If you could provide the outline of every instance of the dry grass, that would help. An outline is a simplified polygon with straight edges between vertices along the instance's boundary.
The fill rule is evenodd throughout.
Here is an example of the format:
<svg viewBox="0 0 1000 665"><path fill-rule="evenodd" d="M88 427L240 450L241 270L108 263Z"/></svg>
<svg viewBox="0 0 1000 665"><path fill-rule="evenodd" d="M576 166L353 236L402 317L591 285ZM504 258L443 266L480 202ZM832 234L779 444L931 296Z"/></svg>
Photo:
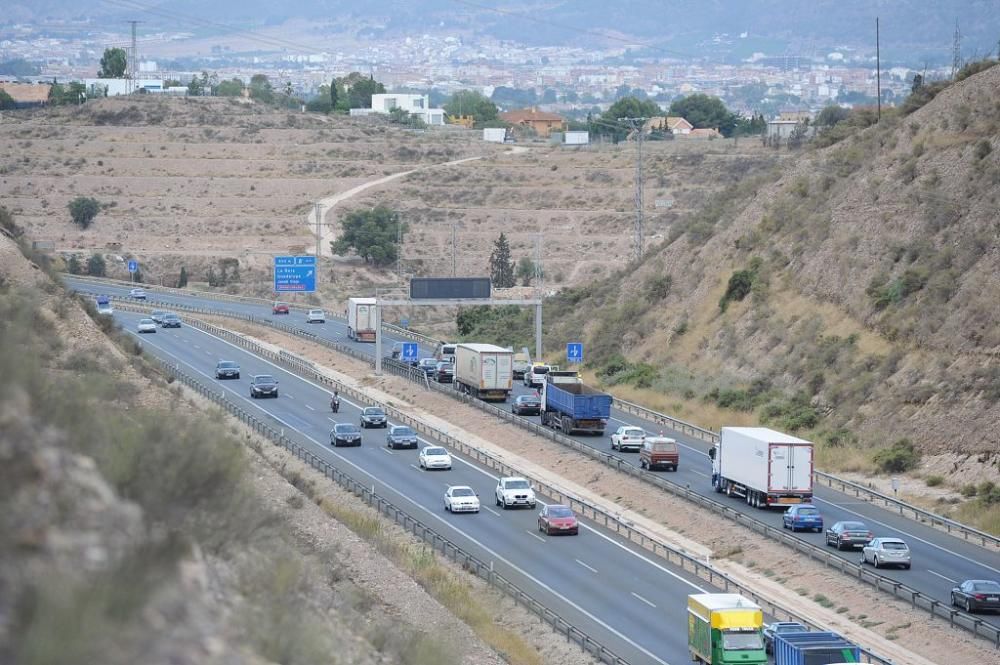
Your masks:
<svg viewBox="0 0 1000 665"><path fill-rule="evenodd" d="M884 356L892 350L892 345L882 337L873 333L858 321L833 304L807 298L796 292L786 289L779 289L772 287L769 302L774 311L782 320L789 320L794 317L805 318L816 314L822 318L825 335L835 335L845 338L853 334L857 336L856 346L859 352L868 355Z"/></svg>

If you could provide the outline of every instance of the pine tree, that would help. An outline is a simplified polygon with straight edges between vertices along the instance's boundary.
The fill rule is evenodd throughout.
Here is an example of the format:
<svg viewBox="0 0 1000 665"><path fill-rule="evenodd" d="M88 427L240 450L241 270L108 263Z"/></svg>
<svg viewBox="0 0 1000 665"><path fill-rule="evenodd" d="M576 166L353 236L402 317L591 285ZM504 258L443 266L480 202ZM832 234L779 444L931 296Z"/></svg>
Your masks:
<svg viewBox="0 0 1000 665"><path fill-rule="evenodd" d="M511 256L510 246L504 233L501 233L495 242L493 250L490 257L490 273L493 286L497 288L509 288L515 286L515 271Z"/></svg>
<svg viewBox="0 0 1000 665"><path fill-rule="evenodd" d="M186 271L186 267L182 266L179 276L177 284L177 288L185 288L188 284L188 275Z"/></svg>

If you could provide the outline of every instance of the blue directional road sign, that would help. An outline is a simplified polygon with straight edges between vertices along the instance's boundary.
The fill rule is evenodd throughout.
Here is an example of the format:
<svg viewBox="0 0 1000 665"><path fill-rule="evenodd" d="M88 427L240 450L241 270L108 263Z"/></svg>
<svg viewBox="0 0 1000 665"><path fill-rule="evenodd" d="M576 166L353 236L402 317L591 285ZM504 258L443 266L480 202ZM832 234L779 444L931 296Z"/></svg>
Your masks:
<svg viewBox="0 0 1000 665"><path fill-rule="evenodd" d="M316 292L316 256L274 256L274 292Z"/></svg>
<svg viewBox="0 0 1000 665"><path fill-rule="evenodd" d="M135 260L129 260L127 264L128 272L131 273L136 273L138 270L138 262Z"/></svg>
<svg viewBox="0 0 1000 665"><path fill-rule="evenodd" d="M406 362L411 361L416 361L418 356L418 344L414 342L415 343L403 343L402 348L402 361Z"/></svg>
<svg viewBox="0 0 1000 665"><path fill-rule="evenodd" d="M583 361L583 343L567 343L567 358L568 362L573 362L578 363Z"/></svg>

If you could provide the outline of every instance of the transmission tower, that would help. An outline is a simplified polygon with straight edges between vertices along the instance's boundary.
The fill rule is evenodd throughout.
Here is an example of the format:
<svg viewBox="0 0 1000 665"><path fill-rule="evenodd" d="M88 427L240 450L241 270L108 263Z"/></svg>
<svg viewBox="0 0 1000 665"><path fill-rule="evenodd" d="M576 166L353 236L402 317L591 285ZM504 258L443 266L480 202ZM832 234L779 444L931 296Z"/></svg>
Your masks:
<svg viewBox="0 0 1000 665"><path fill-rule="evenodd" d="M635 203L636 215L634 229L634 241L635 259L638 263L642 256L644 248L643 187L643 155L642 151L644 122L649 118L641 117L637 118L619 118L618 121L626 123L635 132L637 145L635 175Z"/></svg>
<svg viewBox="0 0 1000 665"><path fill-rule="evenodd" d="M953 44L953 57L951 77L953 80L961 67L961 36L958 22L956 21Z"/></svg>
<svg viewBox="0 0 1000 665"><path fill-rule="evenodd" d="M139 65L138 60L136 29L137 25L141 21L131 20L127 21L131 26L131 46L127 49L126 60L126 93L130 95L136 91Z"/></svg>

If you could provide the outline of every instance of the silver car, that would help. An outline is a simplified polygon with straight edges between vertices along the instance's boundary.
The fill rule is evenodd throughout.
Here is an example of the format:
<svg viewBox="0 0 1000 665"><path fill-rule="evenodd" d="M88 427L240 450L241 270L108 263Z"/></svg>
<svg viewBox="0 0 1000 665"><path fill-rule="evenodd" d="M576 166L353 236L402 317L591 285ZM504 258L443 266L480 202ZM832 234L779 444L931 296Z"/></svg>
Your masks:
<svg viewBox="0 0 1000 665"><path fill-rule="evenodd" d="M860 564L872 563L875 568L894 565L907 569L911 568L911 552L903 540L896 538L874 538L862 550Z"/></svg>
<svg viewBox="0 0 1000 665"><path fill-rule="evenodd" d="M307 323L325 323L325 314L324 310L320 309L310 309L307 314Z"/></svg>

